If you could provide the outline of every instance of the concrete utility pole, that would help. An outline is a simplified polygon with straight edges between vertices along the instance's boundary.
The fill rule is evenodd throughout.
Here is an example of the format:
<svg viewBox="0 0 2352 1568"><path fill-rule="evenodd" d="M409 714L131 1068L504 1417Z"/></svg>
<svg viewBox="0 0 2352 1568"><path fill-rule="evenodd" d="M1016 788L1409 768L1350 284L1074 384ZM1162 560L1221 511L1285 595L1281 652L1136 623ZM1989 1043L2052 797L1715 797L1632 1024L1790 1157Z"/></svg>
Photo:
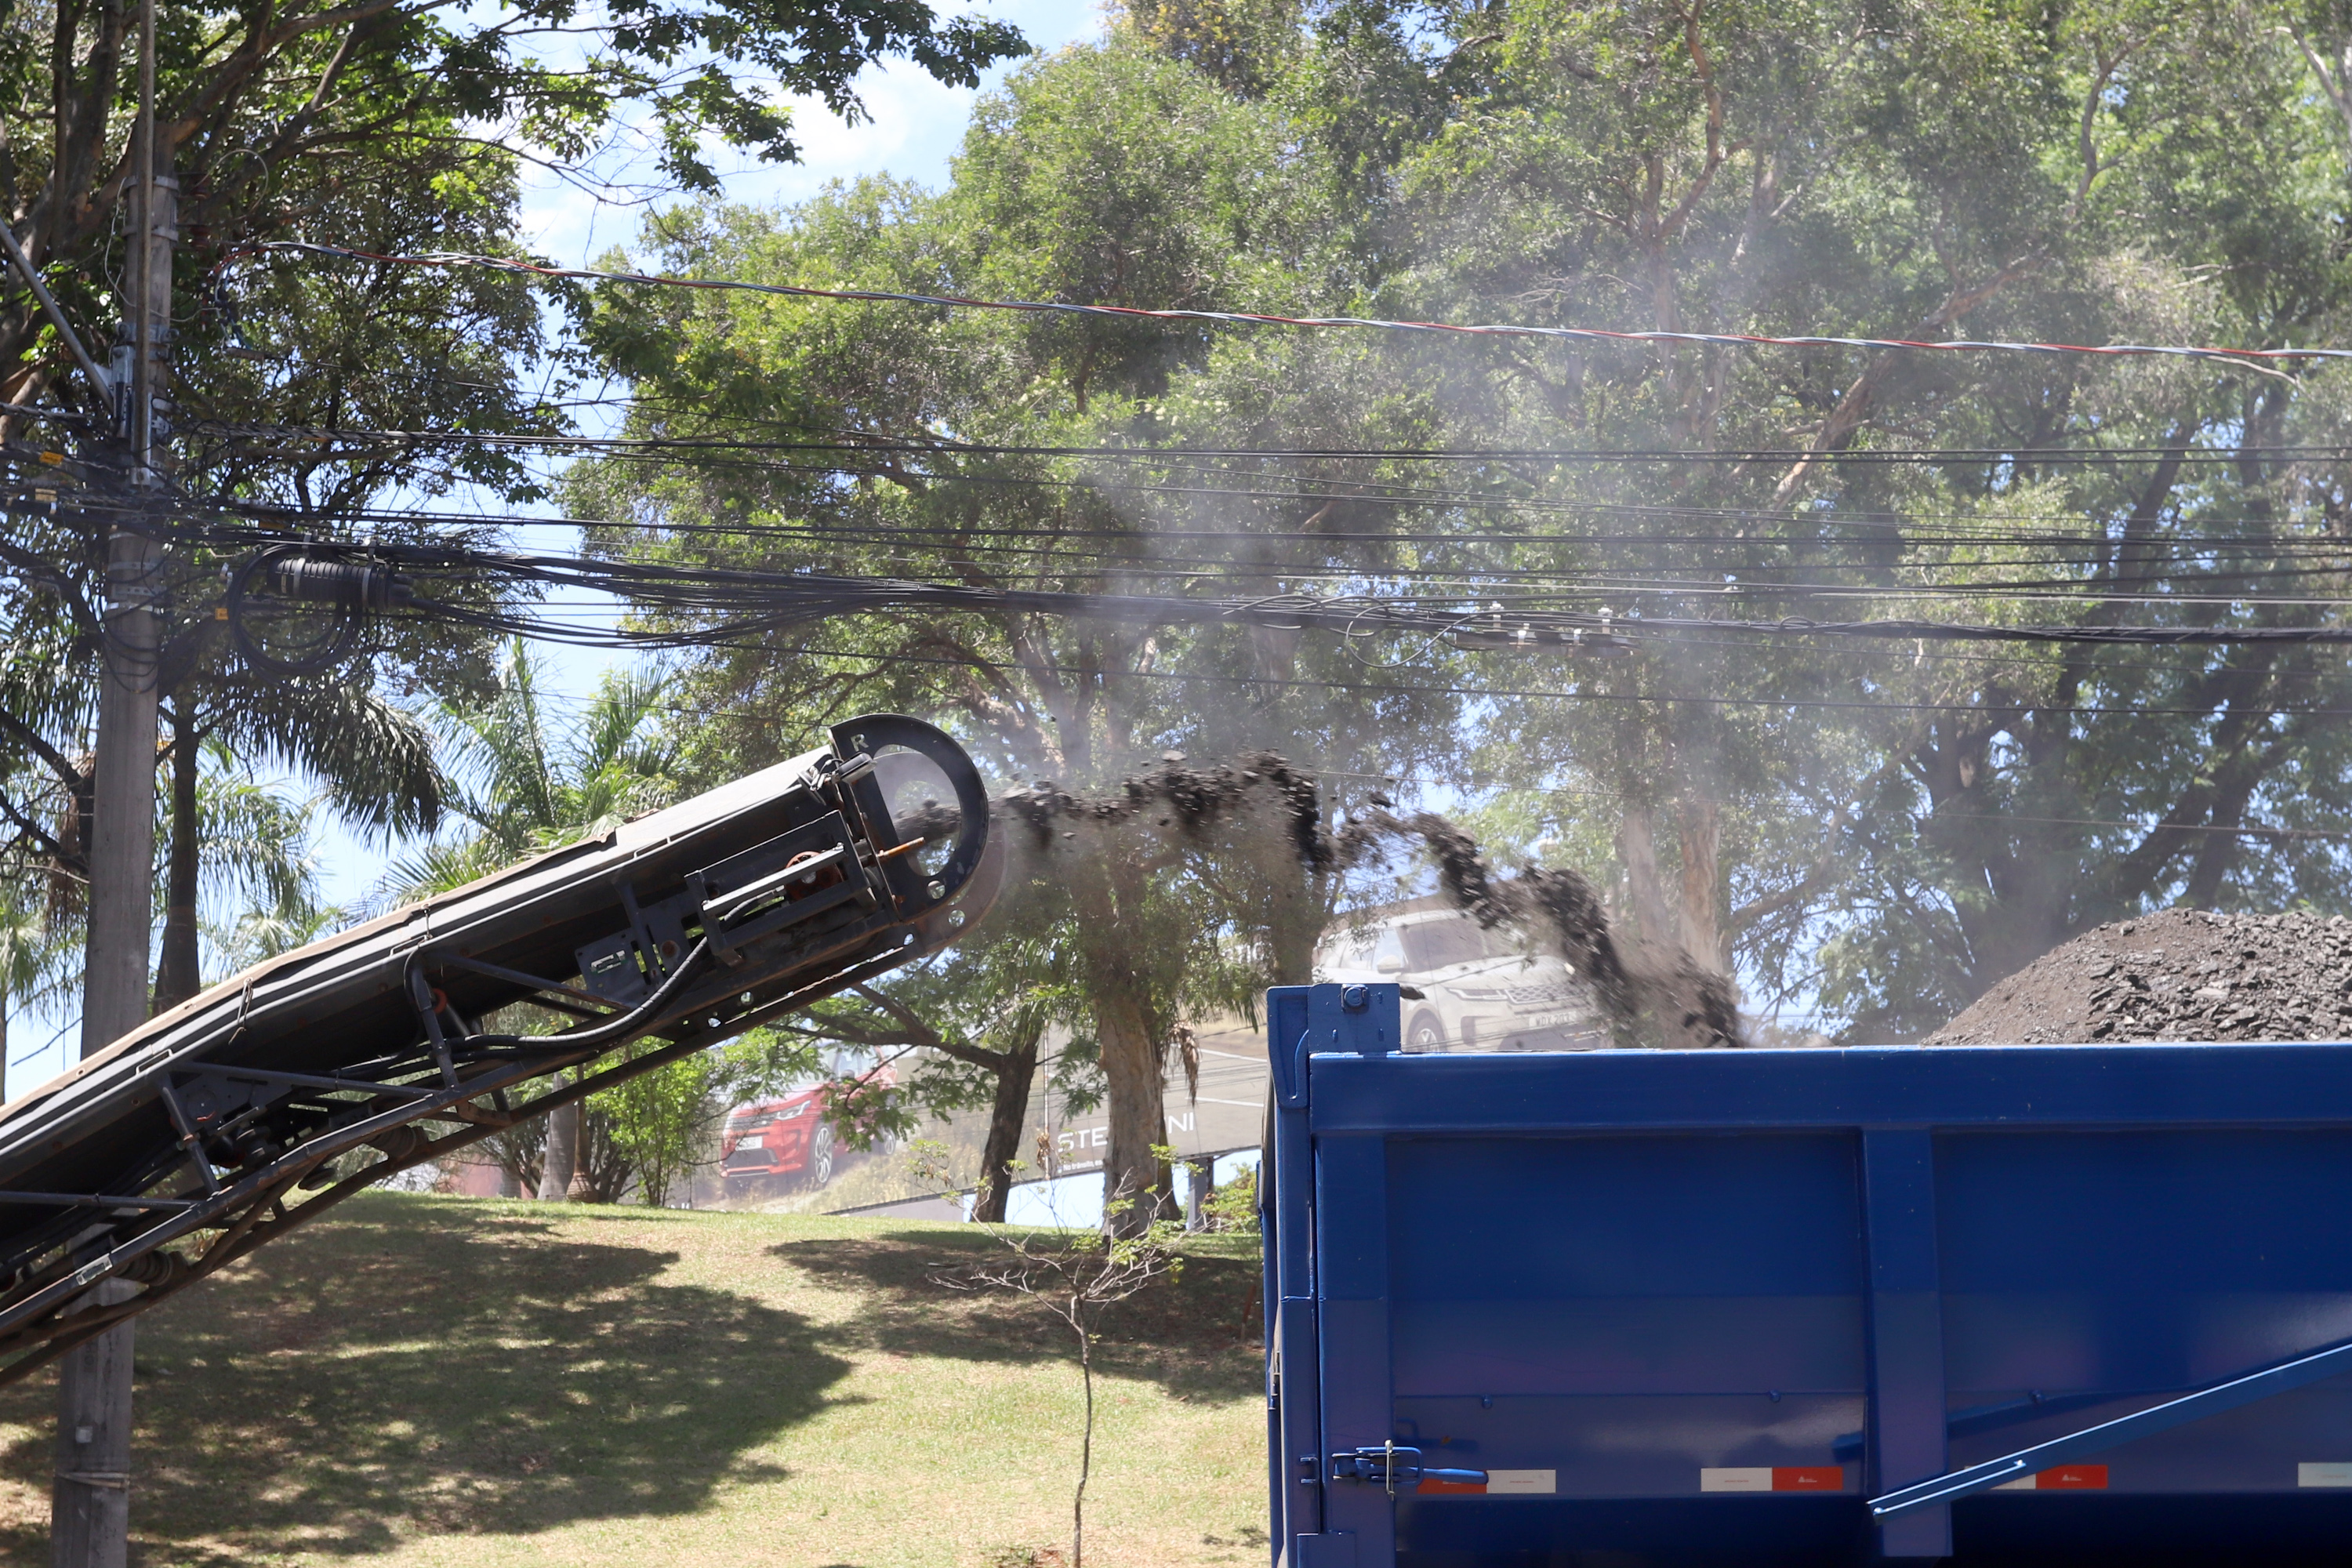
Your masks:
<svg viewBox="0 0 2352 1568"><path fill-rule="evenodd" d="M87 1059L147 1017L152 911L153 816L162 625L153 602L162 585L162 547L144 514L122 513L111 527L109 542L101 684L96 751L81 1056ZM62 1358L52 1509L52 1562L56 1568L123 1568L127 1558L131 1425L133 1327L128 1321ZM114 377L132 492L144 500L158 494L156 403L170 320L172 258L176 233L176 182L158 175L153 112L155 37L154 0L142 0L140 14L140 106L133 139L131 249L126 268L128 351ZM110 1280L84 1299L90 1308L120 1301L140 1287Z"/></svg>

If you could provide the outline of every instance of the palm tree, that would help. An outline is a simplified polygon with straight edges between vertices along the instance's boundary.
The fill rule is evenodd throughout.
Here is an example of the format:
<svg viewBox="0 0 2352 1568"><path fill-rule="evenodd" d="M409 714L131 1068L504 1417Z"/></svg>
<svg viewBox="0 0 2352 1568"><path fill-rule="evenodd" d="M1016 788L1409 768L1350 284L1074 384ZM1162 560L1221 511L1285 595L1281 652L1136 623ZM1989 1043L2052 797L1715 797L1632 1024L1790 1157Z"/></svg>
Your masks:
<svg viewBox="0 0 2352 1568"><path fill-rule="evenodd" d="M477 706L440 705L432 716L446 745L446 812L465 825L459 833L393 867L381 890L394 903L405 903L464 884L528 856L605 831L621 821L667 804L678 794L676 748L659 723L668 681L664 672L608 672L575 719L551 720L541 689L544 672L541 663L518 639L501 666L499 691L489 702Z"/></svg>
<svg viewBox="0 0 2352 1568"><path fill-rule="evenodd" d="M223 747L211 749L215 765L203 778L197 815L207 861L206 882L217 908L226 895L235 897L236 912L226 919L199 921L199 931L215 955L218 973L233 974L264 960L319 940L343 923L347 911L318 901L318 861L310 837L324 796L295 802L232 763Z"/></svg>
<svg viewBox="0 0 2352 1568"><path fill-rule="evenodd" d="M11 1016L27 1004L38 1005L51 998L62 984L73 979L72 953L79 942L79 931L65 922L52 919L47 898L26 868L13 868L0 887L6 896L0 903L0 1103L6 1100L5 1079Z"/></svg>
<svg viewBox="0 0 2352 1568"><path fill-rule="evenodd" d="M323 784L320 801L301 809L303 833L314 805L324 803L347 821L381 836L432 830L440 819L442 784L427 731L413 714L355 684L201 680L193 676L174 692L165 709L171 728L169 786L164 793L163 935L152 1000L159 1013L201 990L199 896L206 881L225 876L273 908L289 904L292 864L272 864L271 830L293 825L270 819L274 795L260 789L248 771L256 762L275 761L310 773Z"/></svg>
<svg viewBox="0 0 2352 1568"><path fill-rule="evenodd" d="M660 722L668 678L661 671L608 672L577 716L552 721L541 689L542 668L519 639L503 663L498 696L479 706L441 705L435 721L447 743L447 811L466 826L460 833L394 867L382 889L394 903L409 902L463 884L533 854L603 832L625 819L667 804L678 794L675 747ZM582 1109L575 1103L551 1113L541 1159L540 1197L559 1201L568 1194L581 1144Z"/></svg>

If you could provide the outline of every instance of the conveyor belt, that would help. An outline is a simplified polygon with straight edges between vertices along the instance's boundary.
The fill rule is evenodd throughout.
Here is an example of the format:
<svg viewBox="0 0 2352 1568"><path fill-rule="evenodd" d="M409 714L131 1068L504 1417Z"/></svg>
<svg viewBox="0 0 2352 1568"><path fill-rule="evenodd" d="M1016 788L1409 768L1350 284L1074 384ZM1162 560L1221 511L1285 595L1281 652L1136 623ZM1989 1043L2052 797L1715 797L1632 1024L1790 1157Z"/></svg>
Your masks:
<svg viewBox="0 0 2352 1568"><path fill-rule="evenodd" d="M874 715L833 727L830 746L257 965L149 1023L0 1111L0 1383L15 1379L391 1174L710 1045L949 943L993 900L996 861L988 852L988 800L971 761L944 732L905 716ZM486 1031L484 1017L525 1000L579 1019L566 1031L530 1037ZM575 1083L517 1100L509 1090L576 1065ZM141 1287L131 1300L104 1305L91 1288L111 1278ZM337 1159L369 1148L380 1155L361 1170ZM611 1053L638 1040L657 1043L626 1060Z"/></svg>

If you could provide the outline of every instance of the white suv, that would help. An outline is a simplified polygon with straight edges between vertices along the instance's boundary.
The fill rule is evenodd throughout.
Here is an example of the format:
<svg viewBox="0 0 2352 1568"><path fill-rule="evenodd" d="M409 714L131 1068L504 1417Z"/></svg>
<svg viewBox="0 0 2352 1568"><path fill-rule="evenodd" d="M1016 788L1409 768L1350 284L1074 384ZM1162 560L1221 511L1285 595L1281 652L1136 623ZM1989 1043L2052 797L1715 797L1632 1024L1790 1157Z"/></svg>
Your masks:
<svg viewBox="0 0 2352 1568"><path fill-rule="evenodd" d="M1397 982L1422 994L1403 1003L1403 1048L1409 1052L1528 1052L1595 1049L1610 1046L1609 1031L1588 988L1556 957L1528 950L1520 934L1507 926L1483 930L1474 919L1435 900L1421 900L1372 911L1331 930L1317 951L1315 979L1326 983Z"/></svg>

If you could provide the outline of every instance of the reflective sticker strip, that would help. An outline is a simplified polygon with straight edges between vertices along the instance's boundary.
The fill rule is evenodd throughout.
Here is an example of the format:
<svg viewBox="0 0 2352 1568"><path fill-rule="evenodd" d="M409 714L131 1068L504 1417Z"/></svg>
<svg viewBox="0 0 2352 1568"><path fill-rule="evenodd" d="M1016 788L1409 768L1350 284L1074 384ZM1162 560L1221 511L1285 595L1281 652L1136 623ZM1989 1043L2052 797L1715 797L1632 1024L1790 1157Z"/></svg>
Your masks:
<svg viewBox="0 0 2352 1568"><path fill-rule="evenodd" d="M1469 1495L1484 1495L1489 1489L1486 1483L1424 1478L1417 1484L1416 1492L1423 1495L1437 1494Z"/></svg>
<svg viewBox="0 0 2352 1568"><path fill-rule="evenodd" d="M1702 1492L1768 1492L1773 1489L1773 1469L1766 1467L1748 1468L1702 1468L1700 1471L1700 1489Z"/></svg>
<svg viewBox="0 0 2352 1568"><path fill-rule="evenodd" d="M2304 1462L2297 1465L2297 1485L2304 1488L2352 1488L2352 1462Z"/></svg>
<svg viewBox="0 0 2352 1568"><path fill-rule="evenodd" d="M1833 1465L1801 1467L1745 1467L1703 1468L1700 1472L1701 1492L1843 1492L1847 1485L1845 1468Z"/></svg>
<svg viewBox="0 0 2352 1568"><path fill-rule="evenodd" d="M1421 1495L1555 1495L1557 1491L1557 1471L1552 1469L1489 1469L1485 1483L1423 1478L1414 1489Z"/></svg>
<svg viewBox="0 0 2352 1568"><path fill-rule="evenodd" d="M1843 1491L1845 1487L1845 1472L1843 1466L1821 1467L1776 1467L1771 1471L1771 1489L1775 1491Z"/></svg>
<svg viewBox="0 0 2352 1568"><path fill-rule="evenodd" d="M2108 1466L2104 1465L2074 1465L2054 1468L1998 1486L1994 1490L2024 1490L2107 1489L2109 1482Z"/></svg>

